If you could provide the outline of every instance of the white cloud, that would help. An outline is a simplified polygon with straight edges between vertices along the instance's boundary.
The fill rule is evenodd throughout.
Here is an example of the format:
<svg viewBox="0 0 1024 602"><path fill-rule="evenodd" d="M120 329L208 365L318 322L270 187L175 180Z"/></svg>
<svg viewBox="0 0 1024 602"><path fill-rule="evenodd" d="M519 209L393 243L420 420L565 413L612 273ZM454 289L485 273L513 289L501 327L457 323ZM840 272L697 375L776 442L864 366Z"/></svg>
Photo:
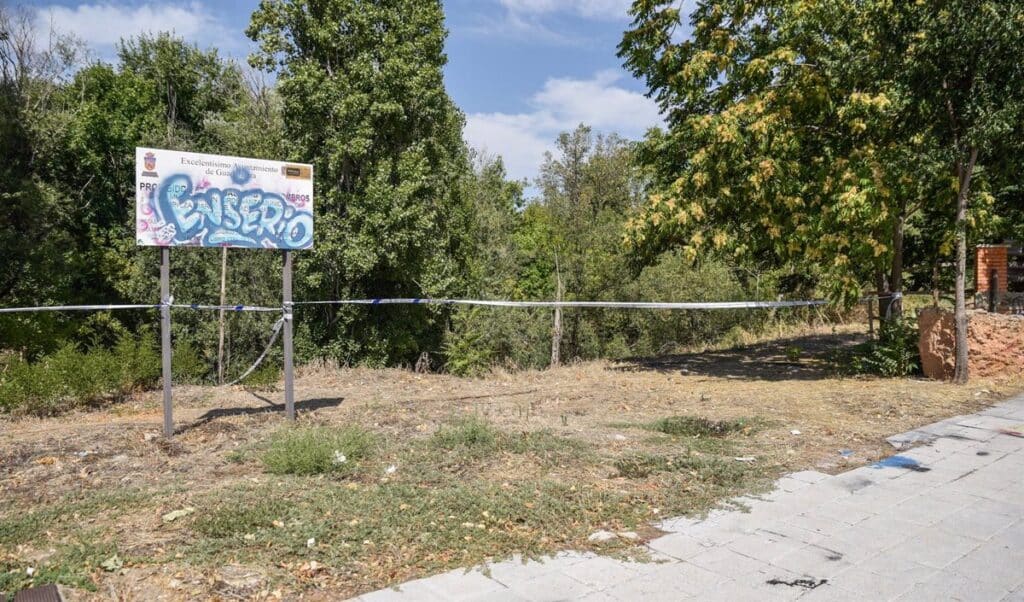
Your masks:
<svg viewBox="0 0 1024 602"><path fill-rule="evenodd" d="M73 7L54 5L38 8L37 13L41 30L46 31L52 28L62 33L72 34L104 54L113 48L120 39L144 33L169 31L204 48L211 46L229 50L241 48L245 41L241 39L241 32L229 32L201 2L182 3L175 5L99 2L95 3L83 3Z"/></svg>
<svg viewBox="0 0 1024 602"><path fill-rule="evenodd" d="M504 10L499 14L487 16L479 15L476 24L467 29L483 37L499 37L508 39L527 40L562 46L582 46L588 43L588 37L580 32L553 25L550 18L561 15L584 20L619 21L627 22L632 0L495 0Z"/></svg>
<svg viewBox="0 0 1024 602"><path fill-rule="evenodd" d="M632 4L632 0L499 0L501 5L505 7L510 13L523 15L528 14L536 15L559 12L575 14L586 18L599 19L620 19L626 17L628 10Z"/></svg>
<svg viewBox="0 0 1024 602"><path fill-rule="evenodd" d="M626 137L639 138L649 128L663 123L655 103L641 94L617 85L622 76L621 72L609 70L597 73L591 79L552 78L547 80L542 89L530 98L531 111L520 113L473 113L468 115L465 138L471 146L503 157L510 176L517 179L526 178L532 181L537 175L545 151L551 151L559 133L571 130L581 123L594 127L597 131L617 133Z"/></svg>

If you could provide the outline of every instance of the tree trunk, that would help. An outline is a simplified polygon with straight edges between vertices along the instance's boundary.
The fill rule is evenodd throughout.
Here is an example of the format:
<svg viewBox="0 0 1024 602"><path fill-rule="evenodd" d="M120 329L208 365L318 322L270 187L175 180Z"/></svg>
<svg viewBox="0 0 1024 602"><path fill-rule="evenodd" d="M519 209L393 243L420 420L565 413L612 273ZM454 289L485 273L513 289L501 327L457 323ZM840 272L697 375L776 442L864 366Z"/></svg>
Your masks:
<svg viewBox="0 0 1024 602"><path fill-rule="evenodd" d="M560 343L563 335L562 328L562 308L557 306L554 308L554 319L552 335L550 368L556 367L560 365ZM556 301L562 301L562 282L557 254L555 255L556 276Z"/></svg>
<svg viewBox="0 0 1024 602"><path fill-rule="evenodd" d="M954 382L961 384L967 383L969 377L968 362L968 350L966 303L965 297L967 208L971 180L978 153L977 148L971 147L968 163L964 165L962 160L957 160L957 171L959 182L956 221L957 255L955 294L955 357Z"/></svg>
<svg viewBox="0 0 1024 602"><path fill-rule="evenodd" d="M900 211L894 224L893 239L894 252L889 283L889 295L902 294L902 275L904 259L904 237L906 217L906 200L900 203ZM902 299L889 296L886 311L879 313L892 320L900 320L902 316Z"/></svg>
<svg viewBox="0 0 1024 602"><path fill-rule="evenodd" d="M885 272L880 267L875 270L875 280L876 294L878 298L878 318L880 331L885 321L889 298L889 286Z"/></svg>

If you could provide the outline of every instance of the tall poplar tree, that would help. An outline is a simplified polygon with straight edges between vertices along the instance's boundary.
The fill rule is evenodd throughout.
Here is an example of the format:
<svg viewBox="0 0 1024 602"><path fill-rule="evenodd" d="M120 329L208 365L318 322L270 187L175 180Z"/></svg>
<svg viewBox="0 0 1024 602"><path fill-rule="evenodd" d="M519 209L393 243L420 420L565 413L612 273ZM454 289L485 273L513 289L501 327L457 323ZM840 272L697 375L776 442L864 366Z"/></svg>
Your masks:
<svg viewBox="0 0 1024 602"><path fill-rule="evenodd" d="M284 104L284 130L294 158L315 164L316 198L315 250L299 257L297 284L302 297L336 299L371 296L423 297L457 292L467 246L468 213L461 190L470 167L462 138L463 117L446 93L443 80L445 30L442 6L439 0L263 0L253 15L247 33L260 47L250 58L252 66L278 73L278 89ZM409 361L424 350L438 350L443 329L438 313L421 307L345 308L325 306L306 314L318 330L300 325L299 333L339 359L382 362Z"/></svg>

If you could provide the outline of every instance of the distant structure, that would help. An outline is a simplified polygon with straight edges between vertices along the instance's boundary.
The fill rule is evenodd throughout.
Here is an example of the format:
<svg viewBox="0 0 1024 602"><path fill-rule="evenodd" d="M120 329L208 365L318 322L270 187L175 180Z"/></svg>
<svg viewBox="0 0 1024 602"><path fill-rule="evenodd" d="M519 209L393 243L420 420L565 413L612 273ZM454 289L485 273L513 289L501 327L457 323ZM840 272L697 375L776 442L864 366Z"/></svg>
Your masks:
<svg viewBox="0 0 1024 602"><path fill-rule="evenodd" d="M979 245L976 249L975 274L976 289L975 303L977 308L992 309L1004 313L1024 313L1024 250L1020 244L1009 243Z"/></svg>

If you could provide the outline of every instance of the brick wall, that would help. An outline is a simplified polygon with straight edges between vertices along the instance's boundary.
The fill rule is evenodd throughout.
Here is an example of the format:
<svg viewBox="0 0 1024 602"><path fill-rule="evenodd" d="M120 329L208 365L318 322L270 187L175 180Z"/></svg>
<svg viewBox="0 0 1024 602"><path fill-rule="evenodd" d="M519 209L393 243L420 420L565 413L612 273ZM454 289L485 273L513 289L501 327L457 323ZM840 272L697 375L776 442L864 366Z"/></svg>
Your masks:
<svg viewBox="0 0 1024 602"><path fill-rule="evenodd" d="M1007 292L1008 278L1008 261L1009 245L979 245L976 249L976 291L980 293L990 291L990 285L991 271L996 270L998 277L998 292L1003 293Z"/></svg>

